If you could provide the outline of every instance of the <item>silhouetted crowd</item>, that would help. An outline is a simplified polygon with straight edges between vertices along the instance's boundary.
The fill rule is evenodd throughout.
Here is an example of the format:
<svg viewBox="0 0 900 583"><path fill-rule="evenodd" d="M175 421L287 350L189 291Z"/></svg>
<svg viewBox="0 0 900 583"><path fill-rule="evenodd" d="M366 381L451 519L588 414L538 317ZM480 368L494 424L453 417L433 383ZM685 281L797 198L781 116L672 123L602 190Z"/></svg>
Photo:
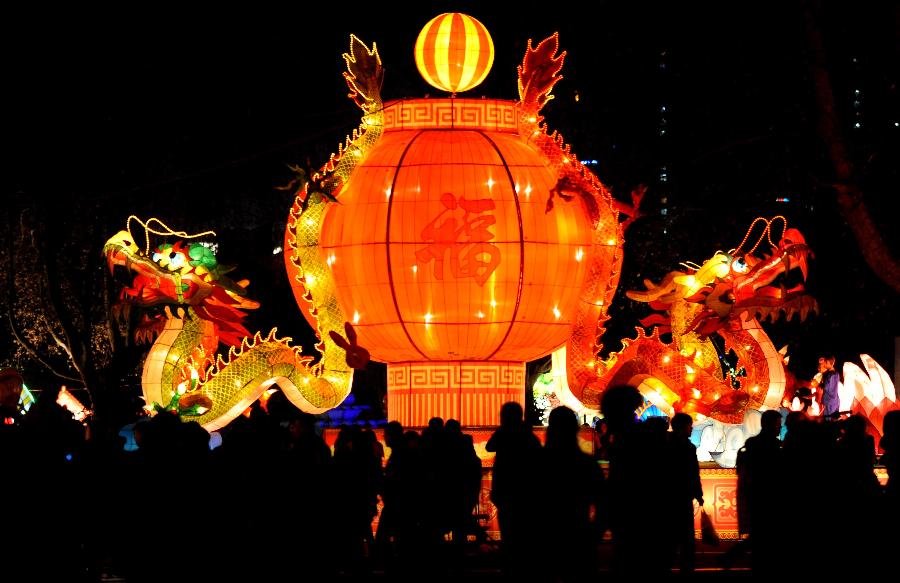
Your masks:
<svg viewBox="0 0 900 583"><path fill-rule="evenodd" d="M134 424L135 451L125 451L124 437L95 418L82 425L50 398L42 398L17 422L0 426L0 453L3 470L3 539L0 548L0 581L96 581L112 573L128 581L316 581L365 579L375 568L395 580L459 580L468 556L492 552L481 501L482 465L471 439L455 420L432 419L420 433L390 421L384 428L384 446L370 428L342 427L332 450L317 432L315 417L299 412L276 392L264 408L258 404L221 431L222 444L211 451L209 434L201 427L164 412ZM641 421L634 415L643 398L632 386L608 388L602 402L604 429L591 456L580 448L578 416L565 406L552 410L543 446L525 419L520 405L507 402L485 449L495 454L490 494L501 530L500 556L503 575L515 581L573 581L595 578L598 570L598 545L611 533L612 563L608 566L614 579L667 577L675 566L683 577L693 573L695 549L694 516L704 502L689 415L659 418ZM754 573L773 578L850 573L862 575L890 573L897 548L900 410L885 416L882 461L892 478L884 489L874 476L875 444L861 416L828 423L793 412L786 417L787 436L780 441L782 414L769 410L762 415L762 431L739 452L737 509L743 540L721 557L725 569L747 551ZM605 475L597 456L610 462Z"/></svg>

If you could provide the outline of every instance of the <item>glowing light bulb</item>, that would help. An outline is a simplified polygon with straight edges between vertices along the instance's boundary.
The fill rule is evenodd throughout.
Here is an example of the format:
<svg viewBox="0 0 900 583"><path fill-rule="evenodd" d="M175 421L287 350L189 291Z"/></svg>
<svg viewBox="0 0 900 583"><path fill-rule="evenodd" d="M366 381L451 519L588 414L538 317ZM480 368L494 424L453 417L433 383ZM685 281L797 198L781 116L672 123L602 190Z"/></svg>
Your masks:
<svg viewBox="0 0 900 583"><path fill-rule="evenodd" d="M356 324L358 323L360 319L360 315L358 311L354 311L353 319L353 323Z"/></svg>
<svg viewBox="0 0 900 583"><path fill-rule="evenodd" d="M576 261L580 262L583 258L584 254L584 252L582 248L578 248L576 252L575 257Z"/></svg>
<svg viewBox="0 0 900 583"><path fill-rule="evenodd" d="M559 319L561 315L561 313L558 308L558 306L554 306L553 311L554 314L557 319Z"/></svg>

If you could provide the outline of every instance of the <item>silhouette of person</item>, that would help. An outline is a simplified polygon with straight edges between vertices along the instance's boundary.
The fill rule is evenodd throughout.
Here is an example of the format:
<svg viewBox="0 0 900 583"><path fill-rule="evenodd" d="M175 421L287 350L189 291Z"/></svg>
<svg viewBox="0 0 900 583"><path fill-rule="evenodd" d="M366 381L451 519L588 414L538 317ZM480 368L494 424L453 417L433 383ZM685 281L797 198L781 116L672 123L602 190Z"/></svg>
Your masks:
<svg viewBox="0 0 900 583"><path fill-rule="evenodd" d="M671 555L673 559L677 550L679 554L679 570L682 575L690 575L694 572L696 547L694 527L694 499L702 507L704 503L696 448L690 440L693 420L687 413L676 413L671 420L672 431L669 436L667 458L669 499L668 503Z"/></svg>
<svg viewBox="0 0 900 583"><path fill-rule="evenodd" d="M481 462L476 453L472 436L462 433L460 422L455 419L448 419L445 425L446 453L443 475L447 485L448 498L444 501L448 507L448 519L454 542L465 542L467 535L476 531L477 525L473 512L478 501L481 485Z"/></svg>
<svg viewBox="0 0 900 583"><path fill-rule="evenodd" d="M886 512L882 524L889 527L881 530L886 533L885 540L881 541L882 548L886 550L894 550L900 542L900 533L895 527L900 519L900 410L895 409L886 413L883 422L883 434L878 444L883 452L881 462L886 468L888 475L888 481L884 490L884 497Z"/></svg>
<svg viewBox="0 0 900 583"><path fill-rule="evenodd" d="M607 434L608 430L607 424L605 420L598 417L594 417L593 422L593 433L592 437L593 445L593 455L596 460L607 460L608 456L607 452L608 440Z"/></svg>
<svg viewBox="0 0 900 583"><path fill-rule="evenodd" d="M602 510L604 487L603 473L596 461L580 449L577 436L579 429L577 417L569 407L561 406L553 409L549 416L544 455L544 470L546 491L564 493L555 500L553 510L547 513L545 536L551 561L548 565L552 581L581 581L594 574L596 555L596 544L601 534L596 526L598 517Z"/></svg>
<svg viewBox="0 0 900 583"><path fill-rule="evenodd" d="M379 520L376 536L376 544L380 555L383 560L390 560L394 552L392 541L398 532L400 522L399 517L402 510L403 500L397 498L398 465L402 464L402 459L405 453L403 439L403 428L401 423L397 421L389 421L384 428L384 437L385 445L391 450L384 469L384 477L380 494L383 504Z"/></svg>
<svg viewBox="0 0 900 583"><path fill-rule="evenodd" d="M491 500L497 508L501 539L501 547L504 573L516 578L522 578L528 575L528 569L536 536L532 515L532 494L538 490L538 473L534 469L540 466L542 449L539 441L529 426L525 425L523 408L516 402L507 402L500 409L500 427L492 434L486 445L487 451L496 453L493 469Z"/></svg>
<svg viewBox="0 0 900 583"><path fill-rule="evenodd" d="M739 531L748 533L751 546L751 568L757 576L776 573L776 563L783 549L780 544L779 527L782 512L779 495L783 474L781 443L779 437L782 425L782 416L777 410L766 410L761 417L761 430L759 434L748 439L738 453L737 459L738 487Z"/></svg>
<svg viewBox="0 0 900 583"><path fill-rule="evenodd" d="M885 490L888 497L896 502L900 496L900 410L894 410L886 413L883 420L883 434L880 440L879 445L883 453L881 457L881 464L885 466L888 473L888 480Z"/></svg>
<svg viewBox="0 0 900 583"><path fill-rule="evenodd" d="M642 512L647 500L657 499L666 482L665 467L666 433L659 431L657 422L640 423L635 412L643 403L643 398L637 388L627 385L618 385L607 388L601 400L601 410L608 425L608 444L609 472L607 481L609 497L609 522L613 538L612 572L615 576L623 579L631 576L635 565L641 565L642 571L650 578L663 577L668 569L666 561L666 515L658 512Z"/></svg>

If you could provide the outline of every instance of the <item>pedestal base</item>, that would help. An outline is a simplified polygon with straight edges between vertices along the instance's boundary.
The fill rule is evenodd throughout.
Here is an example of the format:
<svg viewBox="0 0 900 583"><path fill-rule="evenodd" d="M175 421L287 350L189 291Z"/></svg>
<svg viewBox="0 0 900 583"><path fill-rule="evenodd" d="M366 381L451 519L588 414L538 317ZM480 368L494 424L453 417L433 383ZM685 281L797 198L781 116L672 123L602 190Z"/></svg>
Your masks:
<svg viewBox="0 0 900 583"><path fill-rule="evenodd" d="M396 420L405 426L426 426L429 418L458 419L463 426L489 426L498 424L500 407L506 402L515 401L524 406L525 392L525 364L513 362L481 361L431 361L387 364L387 420Z"/></svg>

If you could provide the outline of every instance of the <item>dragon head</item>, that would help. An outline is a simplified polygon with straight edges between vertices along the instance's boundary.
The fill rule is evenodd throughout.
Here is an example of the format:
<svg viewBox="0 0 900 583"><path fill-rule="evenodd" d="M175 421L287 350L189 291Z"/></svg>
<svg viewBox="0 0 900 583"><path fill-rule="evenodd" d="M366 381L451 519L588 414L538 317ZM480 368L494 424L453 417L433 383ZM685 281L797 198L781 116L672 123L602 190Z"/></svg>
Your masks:
<svg viewBox="0 0 900 583"><path fill-rule="evenodd" d="M701 265L689 265L689 270L670 272L659 286L645 280L647 291L628 291L628 297L637 301L648 302L655 310L671 311L676 302L683 301L695 305L681 332L706 337L724 327L740 327L740 319L749 316L775 321L784 313L789 320L797 313L804 320L809 311L818 309L815 300L806 294L804 283L808 274L808 260L812 255L801 233L795 229L786 229L779 243L772 246L770 253L761 257L749 252L716 253ZM651 318L650 324L659 324L658 319ZM799 270L799 277L794 277L795 270Z"/></svg>
<svg viewBox="0 0 900 583"><path fill-rule="evenodd" d="M805 284L808 274L808 260L812 254L801 233L795 229L786 229L779 243L773 246L770 253L760 258L750 253L718 253L696 271L694 293L684 299L689 302L700 304L704 307L689 324L688 329L704 338L724 326L739 327L739 319L749 316L761 319L769 318L774 322L784 313L789 321L797 313L804 320L809 311L818 309L815 300L806 294ZM795 270L799 270L799 277L794 276Z"/></svg>
<svg viewBox="0 0 900 583"><path fill-rule="evenodd" d="M244 310L257 308L259 304L245 298L247 281L234 282L225 275L229 270L221 266L210 248L198 242L178 242L161 244L151 251L148 244L143 252L136 243L130 231L121 231L106 241L102 249L112 276L124 275L129 281L123 285L113 312L119 321L129 326L133 307L141 308L140 318L135 329L135 340L139 342L151 341L163 328L166 318L171 316L173 307L187 308L198 317L214 323L220 341L227 345L238 345L249 333L242 323L246 315Z"/></svg>

